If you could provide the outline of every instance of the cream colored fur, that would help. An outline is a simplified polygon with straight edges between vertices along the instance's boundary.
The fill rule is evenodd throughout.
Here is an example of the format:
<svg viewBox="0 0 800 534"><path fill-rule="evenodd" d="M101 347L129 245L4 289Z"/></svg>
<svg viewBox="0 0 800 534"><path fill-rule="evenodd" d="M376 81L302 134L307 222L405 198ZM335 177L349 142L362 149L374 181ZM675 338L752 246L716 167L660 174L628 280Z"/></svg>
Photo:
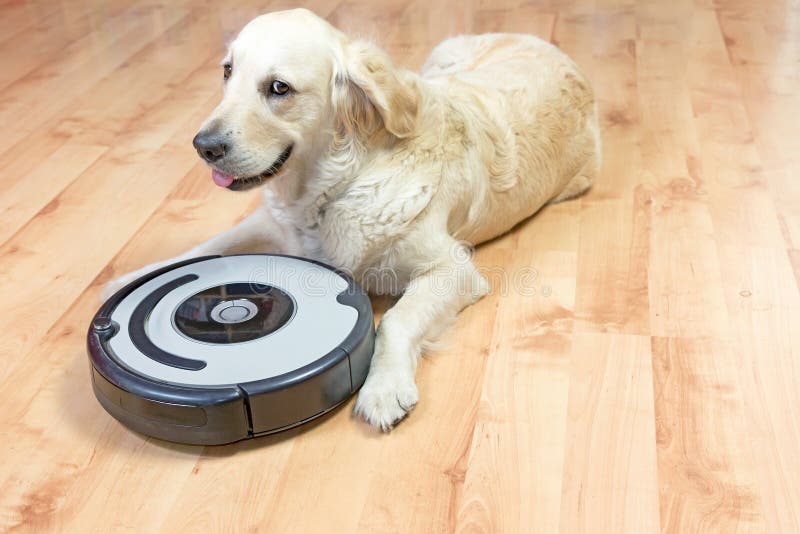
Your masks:
<svg viewBox="0 0 800 534"><path fill-rule="evenodd" d="M394 67L388 55L368 42L350 39L306 9L265 14L248 24L229 48L233 71L220 104L202 127L220 129L228 134L232 150L218 166L231 175L250 176L266 170L286 146L293 144L293 153L282 169L263 186L264 205L237 226L175 258L149 266L111 282L104 290L105 297L133 278L171 262L200 255L267 251L315 258L351 272L372 293L403 293L381 320L370 373L356 401L355 412L376 427L387 431L419 401L414 375L421 352L463 309L491 290L466 253L467 244L476 244L502 234L549 202L571 198L589 188L599 169L600 149L593 90L575 64L555 47L531 35L495 34L453 37L436 46L419 75ZM293 93L280 99L264 95L264 84L277 77L291 84Z"/></svg>

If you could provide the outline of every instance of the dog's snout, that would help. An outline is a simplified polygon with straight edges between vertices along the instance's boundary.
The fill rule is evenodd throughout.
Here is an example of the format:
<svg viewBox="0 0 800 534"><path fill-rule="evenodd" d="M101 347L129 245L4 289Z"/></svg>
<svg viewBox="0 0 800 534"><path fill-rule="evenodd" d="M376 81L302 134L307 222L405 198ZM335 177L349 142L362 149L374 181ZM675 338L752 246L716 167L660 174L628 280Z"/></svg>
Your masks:
<svg viewBox="0 0 800 534"><path fill-rule="evenodd" d="M226 153L228 147L224 141L223 137L215 133L200 132L193 138L193 144L201 158L210 163L220 160Z"/></svg>

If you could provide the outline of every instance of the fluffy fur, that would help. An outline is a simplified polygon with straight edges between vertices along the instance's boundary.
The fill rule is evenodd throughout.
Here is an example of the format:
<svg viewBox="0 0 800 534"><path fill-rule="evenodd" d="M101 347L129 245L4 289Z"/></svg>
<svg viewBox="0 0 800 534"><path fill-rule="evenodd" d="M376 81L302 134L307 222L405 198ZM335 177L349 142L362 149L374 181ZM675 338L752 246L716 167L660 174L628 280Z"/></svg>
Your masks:
<svg viewBox="0 0 800 534"><path fill-rule="evenodd" d="M200 255L251 252L276 252L316 258L351 272L370 292L402 294L381 320L370 373L356 401L355 412L376 427L387 430L406 415L419 400L414 376L420 354L455 318L460 310L484 296L490 289L467 255L465 248L502 234L549 202L567 199L586 191L598 171L600 154L595 102L590 84L572 61L552 45L529 35L495 34L453 37L436 46L419 75L394 67L387 54L370 43L349 38L306 9L266 14L251 21L231 45L227 59L232 68L222 101L200 130L224 136L228 151L213 167L232 176L245 177L262 174L289 145L294 146L290 158L263 188L264 205L238 225L178 257L149 266L111 282L104 290L105 297L137 276L171 262ZM271 95L264 89L276 78L288 83L292 90L284 96Z"/></svg>

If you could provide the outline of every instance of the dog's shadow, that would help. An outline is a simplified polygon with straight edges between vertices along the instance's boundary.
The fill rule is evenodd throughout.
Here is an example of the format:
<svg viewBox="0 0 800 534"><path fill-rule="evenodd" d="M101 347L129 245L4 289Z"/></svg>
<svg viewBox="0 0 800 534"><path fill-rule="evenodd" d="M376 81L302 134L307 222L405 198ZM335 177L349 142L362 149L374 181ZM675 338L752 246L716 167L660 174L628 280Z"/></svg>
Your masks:
<svg viewBox="0 0 800 534"><path fill-rule="evenodd" d="M372 304L373 312L375 318L376 324L387 310L395 304L399 298L399 296L382 295L374 296L376 295L370 295L370 300Z"/></svg>

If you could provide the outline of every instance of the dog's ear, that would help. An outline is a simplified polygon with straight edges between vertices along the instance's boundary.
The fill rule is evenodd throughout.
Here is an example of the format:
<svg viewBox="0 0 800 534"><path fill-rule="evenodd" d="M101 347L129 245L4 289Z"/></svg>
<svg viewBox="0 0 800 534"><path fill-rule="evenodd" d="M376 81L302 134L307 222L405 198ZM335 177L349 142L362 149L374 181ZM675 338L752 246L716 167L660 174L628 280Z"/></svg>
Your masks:
<svg viewBox="0 0 800 534"><path fill-rule="evenodd" d="M333 90L333 103L342 127L349 132L373 132L376 125L376 121L380 120L387 131L397 137L407 137L414 133L419 103L416 83L408 78L407 74L397 71L386 53L375 46L365 41L357 40L343 45L343 56L334 69Z"/></svg>

